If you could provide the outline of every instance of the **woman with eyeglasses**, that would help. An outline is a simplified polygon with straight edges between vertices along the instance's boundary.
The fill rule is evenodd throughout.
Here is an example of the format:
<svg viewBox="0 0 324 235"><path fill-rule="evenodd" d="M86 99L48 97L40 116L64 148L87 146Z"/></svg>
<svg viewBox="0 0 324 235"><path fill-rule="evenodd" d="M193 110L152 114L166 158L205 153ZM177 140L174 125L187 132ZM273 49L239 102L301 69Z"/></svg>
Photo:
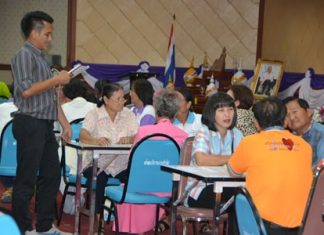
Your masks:
<svg viewBox="0 0 324 235"><path fill-rule="evenodd" d="M137 133L138 127L137 121L134 113L124 106L125 102L123 88L117 84L110 83L105 85L102 91L102 95L99 100L97 105L98 107L90 111L86 116L79 136L82 143L95 145L106 146L113 144L133 144L135 134ZM104 199L104 191L108 177L114 177L120 179L121 182L125 181L125 170L127 169L128 159L127 157L116 157L112 162L110 157L105 155L101 155L98 161L98 170L96 190L96 200L95 211L97 215L99 215ZM90 153L85 156L83 164L85 168L83 175L89 180L92 174L91 159Z"/></svg>

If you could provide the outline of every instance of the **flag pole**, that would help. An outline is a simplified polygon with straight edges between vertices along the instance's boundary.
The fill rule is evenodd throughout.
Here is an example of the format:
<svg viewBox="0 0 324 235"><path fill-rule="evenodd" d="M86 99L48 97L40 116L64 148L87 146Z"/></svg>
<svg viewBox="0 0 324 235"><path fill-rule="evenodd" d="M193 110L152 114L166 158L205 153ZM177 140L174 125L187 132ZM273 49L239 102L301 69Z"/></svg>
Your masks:
<svg viewBox="0 0 324 235"><path fill-rule="evenodd" d="M170 79L174 86L176 77L175 70L175 45L174 32L173 25L175 21L175 13L173 16L173 21L171 25L170 35L169 37L168 46L168 50L166 63L164 77L164 86L165 88L168 84Z"/></svg>

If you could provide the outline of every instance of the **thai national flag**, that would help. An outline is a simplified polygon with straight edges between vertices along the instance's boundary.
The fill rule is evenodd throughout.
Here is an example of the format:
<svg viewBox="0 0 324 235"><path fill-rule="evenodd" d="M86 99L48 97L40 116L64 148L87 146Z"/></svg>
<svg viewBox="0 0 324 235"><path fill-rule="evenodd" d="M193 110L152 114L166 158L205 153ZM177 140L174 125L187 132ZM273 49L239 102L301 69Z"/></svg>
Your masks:
<svg viewBox="0 0 324 235"><path fill-rule="evenodd" d="M174 84L176 79L175 74L175 41L173 28L173 24L172 22L168 46L168 52L165 70L164 79L164 87L166 87L170 77L172 80Z"/></svg>

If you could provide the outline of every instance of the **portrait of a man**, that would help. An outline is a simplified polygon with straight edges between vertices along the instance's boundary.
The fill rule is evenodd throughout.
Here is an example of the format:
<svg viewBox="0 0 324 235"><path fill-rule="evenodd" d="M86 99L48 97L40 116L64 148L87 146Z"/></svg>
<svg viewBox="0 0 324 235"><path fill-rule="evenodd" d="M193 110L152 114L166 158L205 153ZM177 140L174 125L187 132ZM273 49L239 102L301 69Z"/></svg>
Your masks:
<svg viewBox="0 0 324 235"><path fill-rule="evenodd" d="M283 63L260 60L259 61L256 67L256 73L254 76L254 80L252 83L251 88L256 98L260 97L260 98L264 97L277 95L283 71Z"/></svg>

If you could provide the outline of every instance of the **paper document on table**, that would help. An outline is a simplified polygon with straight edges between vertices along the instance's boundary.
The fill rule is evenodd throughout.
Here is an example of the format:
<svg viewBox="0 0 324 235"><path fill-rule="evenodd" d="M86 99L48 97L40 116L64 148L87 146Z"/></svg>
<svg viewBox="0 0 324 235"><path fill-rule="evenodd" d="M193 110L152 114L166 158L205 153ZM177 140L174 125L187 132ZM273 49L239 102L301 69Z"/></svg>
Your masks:
<svg viewBox="0 0 324 235"><path fill-rule="evenodd" d="M90 66L89 65L85 66L80 64L76 64L68 73L70 73L72 78L73 78L82 73L88 69L89 69Z"/></svg>

